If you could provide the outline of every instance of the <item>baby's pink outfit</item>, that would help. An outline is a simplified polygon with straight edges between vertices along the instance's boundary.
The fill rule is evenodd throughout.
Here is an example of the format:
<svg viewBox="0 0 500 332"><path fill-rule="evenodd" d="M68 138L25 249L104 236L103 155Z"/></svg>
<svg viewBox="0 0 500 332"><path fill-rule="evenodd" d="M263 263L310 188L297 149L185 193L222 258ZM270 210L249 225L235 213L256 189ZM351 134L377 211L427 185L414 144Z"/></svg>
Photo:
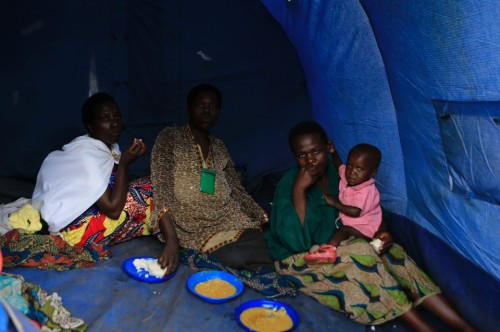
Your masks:
<svg viewBox="0 0 500 332"><path fill-rule="evenodd" d="M342 163L339 167L340 184L339 182L339 200L345 205L353 206L361 209L361 213L359 217L355 218L351 217L339 212L339 216L342 221L343 225L350 226L356 229L366 236L372 238L379 228L382 221L382 211L380 205L380 195L378 190L375 185L375 180L372 178L367 181L355 186L349 187L345 175L346 166Z"/></svg>

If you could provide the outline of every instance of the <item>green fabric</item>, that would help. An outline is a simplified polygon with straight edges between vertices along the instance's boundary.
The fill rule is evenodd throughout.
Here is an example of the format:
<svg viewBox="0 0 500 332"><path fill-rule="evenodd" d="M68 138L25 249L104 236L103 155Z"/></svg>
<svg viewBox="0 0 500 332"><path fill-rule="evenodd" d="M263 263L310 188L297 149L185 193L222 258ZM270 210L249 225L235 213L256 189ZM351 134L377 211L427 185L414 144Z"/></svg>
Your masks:
<svg viewBox="0 0 500 332"><path fill-rule="evenodd" d="M327 243L335 231L335 221L338 216L338 211L327 204L319 188L313 185L306 193L307 207L303 229L292 202L292 195L294 182L299 170L297 167L287 172L279 182L276 189L271 216L270 230L266 237L270 255L275 260L281 260L294 254L300 252L308 251L311 246L315 244L322 244ZM327 174L329 179L328 194L334 196L338 196L338 185L340 180L336 169L331 161L328 161Z"/></svg>

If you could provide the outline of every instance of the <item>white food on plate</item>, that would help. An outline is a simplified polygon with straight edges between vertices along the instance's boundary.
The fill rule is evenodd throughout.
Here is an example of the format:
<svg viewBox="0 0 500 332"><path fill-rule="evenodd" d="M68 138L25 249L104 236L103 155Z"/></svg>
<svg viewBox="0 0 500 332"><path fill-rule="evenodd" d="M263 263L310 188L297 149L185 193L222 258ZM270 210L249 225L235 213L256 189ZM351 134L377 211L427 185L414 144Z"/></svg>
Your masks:
<svg viewBox="0 0 500 332"><path fill-rule="evenodd" d="M137 271L139 272L141 269L146 271L147 273L146 277L152 276L158 278L163 278L167 270L167 268L162 269L160 265L159 264L157 259L146 259L142 258L140 259L138 258L133 260L133 264Z"/></svg>

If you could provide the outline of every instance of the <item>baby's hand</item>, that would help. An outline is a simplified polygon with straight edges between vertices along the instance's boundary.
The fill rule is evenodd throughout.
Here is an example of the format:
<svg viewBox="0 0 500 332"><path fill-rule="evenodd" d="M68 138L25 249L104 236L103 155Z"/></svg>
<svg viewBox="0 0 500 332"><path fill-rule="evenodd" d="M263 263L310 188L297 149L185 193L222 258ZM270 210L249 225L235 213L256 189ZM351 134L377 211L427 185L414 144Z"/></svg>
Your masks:
<svg viewBox="0 0 500 332"><path fill-rule="evenodd" d="M379 247L379 253L383 253L385 252L392 246L393 242L392 236L390 232L384 230L380 230L375 233L373 239L377 239L381 240L381 243Z"/></svg>
<svg viewBox="0 0 500 332"><path fill-rule="evenodd" d="M327 204L331 206L336 207L340 201L339 201L338 197L335 197L325 193L326 194L323 194L324 199L326 200Z"/></svg>
<svg viewBox="0 0 500 332"><path fill-rule="evenodd" d="M379 239L377 238L378 239L373 239L370 243L378 254L380 254L384 243Z"/></svg>

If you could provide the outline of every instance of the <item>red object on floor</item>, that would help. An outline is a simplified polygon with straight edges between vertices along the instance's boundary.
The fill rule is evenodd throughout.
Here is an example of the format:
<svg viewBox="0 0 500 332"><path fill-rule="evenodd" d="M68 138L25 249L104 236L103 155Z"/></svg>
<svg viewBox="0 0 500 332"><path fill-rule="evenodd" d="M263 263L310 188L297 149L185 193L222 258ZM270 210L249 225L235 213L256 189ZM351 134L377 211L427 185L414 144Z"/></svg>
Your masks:
<svg viewBox="0 0 500 332"><path fill-rule="evenodd" d="M316 252L310 253L304 256L305 261L309 265L313 265L329 263L335 263L337 256L336 249L333 245L325 244L320 246Z"/></svg>

